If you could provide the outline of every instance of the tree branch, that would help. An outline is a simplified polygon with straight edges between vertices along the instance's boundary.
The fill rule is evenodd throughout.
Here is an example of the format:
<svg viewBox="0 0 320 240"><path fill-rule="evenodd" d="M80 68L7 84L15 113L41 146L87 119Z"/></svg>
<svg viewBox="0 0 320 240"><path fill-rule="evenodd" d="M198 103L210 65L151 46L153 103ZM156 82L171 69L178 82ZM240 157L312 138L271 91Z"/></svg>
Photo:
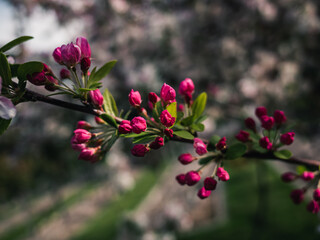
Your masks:
<svg viewBox="0 0 320 240"><path fill-rule="evenodd" d="M101 114L99 113L90 107L71 103L67 102L57 99L53 98L34 92L30 90L26 89L26 91L23 97L27 100L30 101L36 102L37 101L43 102L54 105L84 113L90 114L95 116L99 116Z"/></svg>

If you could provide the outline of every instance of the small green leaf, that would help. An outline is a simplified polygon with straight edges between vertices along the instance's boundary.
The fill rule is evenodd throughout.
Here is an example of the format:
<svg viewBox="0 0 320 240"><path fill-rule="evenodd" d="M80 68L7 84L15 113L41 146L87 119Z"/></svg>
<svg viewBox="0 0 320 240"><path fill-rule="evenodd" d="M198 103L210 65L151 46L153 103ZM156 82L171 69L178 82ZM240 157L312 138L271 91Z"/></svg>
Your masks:
<svg viewBox="0 0 320 240"><path fill-rule="evenodd" d="M307 169L305 166L301 165L299 165L298 167L297 165L296 172L299 176L300 175L304 172L308 170Z"/></svg>
<svg viewBox="0 0 320 240"><path fill-rule="evenodd" d="M214 146L218 143L221 138L221 137L217 135L213 135L210 140L208 145L207 148L209 151L213 151L217 148Z"/></svg>
<svg viewBox="0 0 320 240"><path fill-rule="evenodd" d="M134 138L132 141L134 144L147 143L154 141L154 139L158 136L156 135L151 135L149 136L145 136L141 138L142 137L138 138Z"/></svg>
<svg viewBox="0 0 320 240"><path fill-rule="evenodd" d="M154 119L158 119L163 110L164 110L162 105L161 101L158 101L155 105L155 110L156 110L158 115L157 118Z"/></svg>
<svg viewBox="0 0 320 240"><path fill-rule="evenodd" d="M29 36L22 36L20 37L15 39L4 45L4 46L0 48L0 52L5 52L14 47L22 43L31 39L33 39L33 37Z"/></svg>
<svg viewBox="0 0 320 240"><path fill-rule="evenodd" d="M8 62L6 56L2 53L0 51L0 76L2 77L3 83L3 84L7 86L11 84L12 80L11 70Z"/></svg>
<svg viewBox="0 0 320 240"><path fill-rule="evenodd" d="M182 138L192 140L194 139L194 136L190 133L187 131L183 130L181 131L174 131L173 134Z"/></svg>
<svg viewBox="0 0 320 240"><path fill-rule="evenodd" d="M170 114L170 115L176 119L177 119L177 104L178 103L174 102L172 103L166 107L166 109Z"/></svg>
<svg viewBox="0 0 320 240"><path fill-rule="evenodd" d="M93 75L91 72L90 78L90 82L95 82L99 81L107 75L108 75L111 70L114 66L116 64L117 60L112 60L104 65L98 70L93 73Z"/></svg>
<svg viewBox="0 0 320 240"><path fill-rule="evenodd" d="M190 117L187 117L181 120L181 125L186 126L190 126L193 122L193 116L188 116Z"/></svg>
<svg viewBox="0 0 320 240"><path fill-rule="evenodd" d="M192 124L191 127L192 129L198 132L200 132L204 131L205 128L203 124L201 123L194 123L196 124Z"/></svg>
<svg viewBox="0 0 320 240"><path fill-rule="evenodd" d="M260 140L261 136L253 131L251 130L246 130L250 135L250 137L254 142L258 142Z"/></svg>
<svg viewBox="0 0 320 240"><path fill-rule="evenodd" d="M183 112L177 112L177 117L176 122L181 122L179 121L183 118L184 114Z"/></svg>
<svg viewBox="0 0 320 240"><path fill-rule="evenodd" d="M194 120L201 116L206 106L207 98L207 94L204 92L198 96L192 105L192 112L193 120Z"/></svg>
<svg viewBox="0 0 320 240"><path fill-rule="evenodd" d="M105 91L103 95L104 99L104 109L108 115L117 116L118 114L118 110L114 99L112 95L107 88Z"/></svg>
<svg viewBox="0 0 320 240"><path fill-rule="evenodd" d="M208 115L202 115L194 121L197 123L200 123L204 121L204 120L208 118Z"/></svg>
<svg viewBox="0 0 320 240"><path fill-rule="evenodd" d="M228 147L226 151L225 158L230 160L238 158L242 156L246 153L247 149L247 145L242 143L237 143Z"/></svg>
<svg viewBox="0 0 320 240"><path fill-rule="evenodd" d="M116 128L118 128L118 126L114 118L108 114L105 113L105 114L100 115L100 117L110 125Z"/></svg>
<svg viewBox="0 0 320 240"><path fill-rule="evenodd" d="M22 64L18 67L17 76L19 80L19 81L23 81L27 79L27 75L32 74L37 72L41 72L43 69L43 63L35 61L30 61L32 62L29 62Z"/></svg>
<svg viewBox="0 0 320 240"><path fill-rule="evenodd" d="M88 92L92 90L96 90L94 89L84 88L80 88L77 90L81 93L85 93Z"/></svg>
<svg viewBox="0 0 320 240"><path fill-rule="evenodd" d="M2 135L6 130L9 126L11 122L11 119L7 120L2 118L0 118L0 135Z"/></svg>
<svg viewBox="0 0 320 240"><path fill-rule="evenodd" d="M12 77L12 78L17 77L18 73L18 69L20 65L21 64L9 64L10 66Z"/></svg>
<svg viewBox="0 0 320 240"><path fill-rule="evenodd" d="M108 141L106 147L103 149L108 152L115 143L119 137L116 133L118 131L115 131L112 136Z"/></svg>
<svg viewBox="0 0 320 240"><path fill-rule="evenodd" d="M203 165L204 165L210 162L214 157L212 156L208 156L210 157L205 157L200 159L198 162L198 164Z"/></svg>
<svg viewBox="0 0 320 240"><path fill-rule="evenodd" d="M145 132L143 132L139 134L133 133L125 134L121 134L122 137L129 138L144 137L148 135L153 135L153 133Z"/></svg>
<svg viewBox="0 0 320 240"><path fill-rule="evenodd" d="M292 157L292 153L288 150L284 149L284 150L275 151L274 154L275 157L282 159L288 159Z"/></svg>

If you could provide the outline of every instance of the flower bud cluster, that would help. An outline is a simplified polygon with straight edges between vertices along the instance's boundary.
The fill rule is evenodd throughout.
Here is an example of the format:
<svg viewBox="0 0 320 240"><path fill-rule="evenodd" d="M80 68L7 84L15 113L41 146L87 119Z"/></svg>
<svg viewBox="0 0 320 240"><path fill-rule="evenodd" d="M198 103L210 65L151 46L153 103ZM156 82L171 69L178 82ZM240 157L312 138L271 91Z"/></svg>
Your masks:
<svg viewBox="0 0 320 240"><path fill-rule="evenodd" d="M281 133L281 127L287 122L287 118L284 113L284 112L279 110L275 110L273 116L269 116L266 108L262 106L256 108L255 113L256 116L259 120L261 125L262 133L262 137L257 131L257 126L255 121L253 118L249 117L244 121L245 125L249 130L248 131L242 130L237 134L235 136L238 141L245 143L249 143L254 141L257 137L260 138L258 142L261 148L265 149L269 151L273 151L282 146L283 145L288 145L292 144L294 140L295 134L294 132L287 132ZM255 138L251 138L251 134L255 134Z"/></svg>
<svg viewBox="0 0 320 240"><path fill-rule="evenodd" d="M201 173L202 168L208 165L208 163L216 159L216 166L213 173L211 177L206 177L204 180L204 186L199 189L197 195L200 199L204 199L210 196L211 192L216 189L217 182L216 178L221 181L227 181L231 178L228 173L221 165L222 164L218 156L221 156L227 147L226 142L226 137L222 137L216 145L216 150L221 152L208 152L206 144L199 138L194 138L194 142L193 146L195 151L199 156L199 157L194 156L189 153L185 153L181 154L178 158L179 162L184 165L188 165L194 161L203 159L204 158L209 158L210 161L202 166L197 170L192 170L186 173L182 173L176 176L176 180L180 185L184 185L193 186L201 180Z"/></svg>
<svg viewBox="0 0 320 240"><path fill-rule="evenodd" d="M93 133L89 131L94 129L91 125L91 124L85 121L79 121L77 125L77 129L74 132L74 134L71 140L71 145L73 149L80 152L79 157L79 159L93 163L96 162L101 159L102 155L102 145L103 139L98 137L100 133Z"/></svg>
<svg viewBox="0 0 320 240"><path fill-rule="evenodd" d="M313 172L309 171L305 171L300 174L297 174L293 172L289 172L283 173L281 177L282 181L287 182L291 182L300 179L307 182L306 186L300 189L295 189L290 193L290 197L292 200L294 204L301 204L304 199L305 194L309 189L311 186L315 185L319 186L319 181L320 175L319 171ZM320 189L316 188L313 192L313 199L308 203L306 209L310 212L314 214L318 213L320 208Z"/></svg>
<svg viewBox="0 0 320 240"><path fill-rule="evenodd" d="M28 74L27 77L28 81L37 86L45 86L45 88L49 91L54 91L57 89L58 81L56 77L54 75L50 67L43 63L43 70L40 72L35 72L31 74Z"/></svg>

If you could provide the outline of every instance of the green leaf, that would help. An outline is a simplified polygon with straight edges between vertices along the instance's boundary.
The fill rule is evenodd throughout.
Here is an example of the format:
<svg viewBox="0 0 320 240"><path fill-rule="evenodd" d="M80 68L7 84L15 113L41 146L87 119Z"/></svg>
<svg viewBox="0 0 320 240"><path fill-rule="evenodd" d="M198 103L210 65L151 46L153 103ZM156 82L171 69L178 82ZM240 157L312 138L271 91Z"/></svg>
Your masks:
<svg viewBox="0 0 320 240"><path fill-rule="evenodd" d="M181 131L174 131L173 134L182 138L192 140L194 139L194 136L190 133L187 131L183 130Z"/></svg>
<svg viewBox="0 0 320 240"><path fill-rule="evenodd" d="M200 132L204 131L205 128L203 124L201 123L194 123L196 124L192 124L191 127L192 129L198 132Z"/></svg>
<svg viewBox="0 0 320 240"><path fill-rule="evenodd" d="M77 90L81 93L85 93L88 92L92 90L96 90L95 89L85 88L80 88Z"/></svg>
<svg viewBox="0 0 320 240"><path fill-rule="evenodd" d="M201 116L206 106L207 98L207 94L204 92L198 96L192 105L192 112L193 120L194 120Z"/></svg>
<svg viewBox="0 0 320 240"><path fill-rule="evenodd" d="M246 153L247 149L247 145L242 143L237 143L228 147L226 151L225 158L230 160L238 158L242 156Z"/></svg>
<svg viewBox="0 0 320 240"><path fill-rule="evenodd" d="M2 77L3 83L3 84L7 86L11 84L12 80L11 71L9 64L6 57L3 53L0 52L0 76Z"/></svg>
<svg viewBox="0 0 320 240"><path fill-rule="evenodd" d="M17 77L18 73L18 69L20 65L21 64L9 64L10 66L12 77L13 79L13 77Z"/></svg>
<svg viewBox="0 0 320 240"><path fill-rule="evenodd" d="M2 135L6 130L9 126L11 122L11 119L7 120L2 118L0 118L0 135Z"/></svg>
<svg viewBox="0 0 320 240"><path fill-rule="evenodd" d="M14 47L22 43L31 39L33 39L33 37L29 36L22 36L20 37L15 39L4 45L4 46L0 48L0 52L5 52Z"/></svg>
<svg viewBox="0 0 320 240"><path fill-rule="evenodd" d="M177 117L176 122L181 122L179 121L183 118L184 114L183 112L177 112Z"/></svg>
<svg viewBox="0 0 320 240"><path fill-rule="evenodd" d="M103 149L108 152L117 140L119 138L117 134L115 133L118 131L115 131L112 136L108 141L106 147Z"/></svg>
<svg viewBox="0 0 320 240"><path fill-rule="evenodd" d="M156 135L152 135L148 136L141 137L137 138L135 138L131 141L135 144L142 143L148 143L154 141L154 139L158 136Z"/></svg>
<svg viewBox="0 0 320 240"><path fill-rule="evenodd" d="M99 81L107 75L109 75L108 74L114 66L116 64L117 60L112 60L104 65L98 70L92 73L91 73L90 77L90 81L95 82Z"/></svg>
<svg viewBox="0 0 320 240"><path fill-rule="evenodd" d="M183 119L182 118L181 125L186 126L190 126L193 122L193 116L188 116L190 117L187 117Z"/></svg>
<svg viewBox="0 0 320 240"><path fill-rule="evenodd" d="M259 141L261 137L260 135L251 130L247 130L249 129L245 130L250 134L250 138L255 142L259 142Z"/></svg>
<svg viewBox="0 0 320 240"><path fill-rule="evenodd" d="M116 128L118 128L118 126L114 118L108 114L105 113L99 116L110 125Z"/></svg>
<svg viewBox="0 0 320 240"><path fill-rule="evenodd" d="M174 102L170 104L166 107L166 109L170 114L171 116L177 119L177 104L178 103Z"/></svg>
<svg viewBox="0 0 320 240"><path fill-rule="evenodd" d="M158 119L163 110L164 110L162 105L161 101L159 101L155 104L155 108L158 114L157 118L154 119Z"/></svg>
<svg viewBox="0 0 320 240"><path fill-rule="evenodd" d="M292 157L292 153L288 150L284 149L284 150L275 151L274 154L275 157L282 159L288 159Z"/></svg>
<svg viewBox="0 0 320 240"><path fill-rule="evenodd" d="M308 170L307 169L305 166L301 165L299 165L298 167L297 165L296 172L299 176L300 175L304 172Z"/></svg>
<svg viewBox="0 0 320 240"><path fill-rule="evenodd" d="M204 120L208 118L208 115L202 115L194 121L197 123L200 123L204 121Z"/></svg>
<svg viewBox="0 0 320 240"><path fill-rule="evenodd" d="M19 80L19 81L23 81L27 79L27 75L35 73L40 72L43 70L43 63L35 61L30 61L32 62L29 62L22 64L18 67L17 76Z"/></svg>
<svg viewBox="0 0 320 240"><path fill-rule="evenodd" d="M205 157L200 159L198 162L198 164L203 165L207 164L208 163L213 159L215 158L212 156L208 156L210 157Z"/></svg>
<svg viewBox="0 0 320 240"><path fill-rule="evenodd" d="M217 135L213 135L209 141L209 143L207 147L208 151L213 151L217 148L214 146L218 143L221 138L221 137Z"/></svg>
<svg viewBox="0 0 320 240"><path fill-rule="evenodd" d="M103 95L104 99L104 109L108 115L117 116L118 114L118 110L114 99L112 95L107 88L105 91Z"/></svg>
<svg viewBox="0 0 320 240"><path fill-rule="evenodd" d="M122 137L128 138L143 137L149 135L153 135L153 133L145 132L143 132L139 134L133 133L125 134L121 134Z"/></svg>

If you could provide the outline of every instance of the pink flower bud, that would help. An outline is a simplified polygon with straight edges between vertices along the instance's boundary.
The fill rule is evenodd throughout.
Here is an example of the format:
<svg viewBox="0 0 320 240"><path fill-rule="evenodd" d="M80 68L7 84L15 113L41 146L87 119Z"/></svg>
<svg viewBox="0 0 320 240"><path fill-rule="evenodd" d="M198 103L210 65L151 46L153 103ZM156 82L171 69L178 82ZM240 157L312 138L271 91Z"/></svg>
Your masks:
<svg viewBox="0 0 320 240"><path fill-rule="evenodd" d="M91 56L91 51L90 46L86 38L82 37L78 37L76 40L76 45L78 45L81 50L81 58L90 58Z"/></svg>
<svg viewBox="0 0 320 240"><path fill-rule="evenodd" d="M184 110L184 105L182 104L178 104L177 111L179 112L183 112Z"/></svg>
<svg viewBox="0 0 320 240"><path fill-rule="evenodd" d="M194 160L198 158L193 157L190 153L183 153L185 154L181 154L178 158L178 159L180 162L181 163L184 165L186 165L190 163Z"/></svg>
<svg viewBox="0 0 320 240"><path fill-rule="evenodd" d="M287 173L283 173L281 177L282 181L286 182L290 182L295 180L298 177L297 174L290 172L285 172Z"/></svg>
<svg viewBox="0 0 320 240"><path fill-rule="evenodd" d="M71 141L71 146L73 150L81 152L81 151L87 147L87 145L85 143L79 144L72 142Z"/></svg>
<svg viewBox="0 0 320 240"><path fill-rule="evenodd" d="M47 80L47 79L44 72L42 71L43 72L38 72L31 74L33 75L28 74L27 77L28 81L37 86L45 85L45 84Z"/></svg>
<svg viewBox="0 0 320 240"><path fill-rule="evenodd" d="M290 196L292 200L295 204L299 204L303 201L304 197L304 191L301 189L297 189L293 190L290 194Z"/></svg>
<svg viewBox="0 0 320 240"><path fill-rule="evenodd" d="M160 99L157 95L156 93L152 92L151 91L148 95L148 100L153 104L158 103L156 102L160 101Z"/></svg>
<svg viewBox="0 0 320 240"><path fill-rule="evenodd" d="M175 117L172 117L170 113L166 110L164 110L160 115L160 121L163 125L167 127L171 127L175 122Z"/></svg>
<svg viewBox="0 0 320 240"><path fill-rule="evenodd" d="M139 116L138 117L134 117L131 121L132 131L137 134L138 134L145 131L147 127L146 120L143 118Z"/></svg>
<svg viewBox="0 0 320 240"><path fill-rule="evenodd" d="M319 205L317 201L313 200L311 200L311 201L307 206L307 210L312 213L315 214L319 212Z"/></svg>
<svg viewBox="0 0 320 240"><path fill-rule="evenodd" d="M318 188L314 190L313 195L313 199L316 201L320 201L320 189Z"/></svg>
<svg viewBox="0 0 320 240"><path fill-rule="evenodd" d="M157 149L161 148L164 144L164 139L161 137L156 137L156 139L152 142L150 144L150 148L153 149Z"/></svg>
<svg viewBox="0 0 320 240"><path fill-rule="evenodd" d="M203 186L200 190L199 188L198 194L197 194L200 199L204 199L210 196L211 192L210 190L206 190Z"/></svg>
<svg viewBox="0 0 320 240"><path fill-rule="evenodd" d="M251 135L247 132L242 130L240 130L240 132L235 136L237 140L238 140L245 143L245 142L249 141L249 136Z"/></svg>
<svg viewBox="0 0 320 240"><path fill-rule="evenodd" d="M286 145L289 145L293 143L295 134L294 132L287 132L289 133L282 134L280 137L280 142Z"/></svg>
<svg viewBox="0 0 320 240"><path fill-rule="evenodd" d="M183 96L190 95L194 92L195 87L193 81L189 78L187 78L181 82L179 86L179 94Z"/></svg>
<svg viewBox="0 0 320 240"><path fill-rule="evenodd" d="M266 115L262 116L261 115L261 119L260 117L262 127L266 129L266 130L270 130L274 125L274 118L272 117L270 117Z"/></svg>
<svg viewBox="0 0 320 240"><path fill-rule="evenodd" d="M77 129L83 129L90 130L92 128L91 124L85 121L78 121L77 125Z"/></svg>
<svg viewBox="0 0 320 240"><path fill-rule="evenodd" d="M207 147L205 143L204 145L204 142L199 138L194 138L194 141L193 146L197 154L201 156L202 155L206 154L207 152Z"/></svg>
<svg viewBox="0 0 320 240"><path fill-rule="evenodd" d="M275 123L279 125L284 124L287 120L287 119L283 111L277 110L274 113L274 117Z"/></svg>
<svg viewBox="0 0 320 240"><path fill-rule="evenodd" d="M60 78L63 79L70 79L71 76L70 71L64 68L65 69L61 69L60 74Z"/></svg>
<svg viewBox="0 0 320 240"><path fill-rule="evenodd" d="M176 178L177 182L181 185L185 185L186 183L185 178L185 174L180 174L176 176Z"/></svg>
<svg viewBox="0 0 320 240"><path fill-rule="evenodd" d="M154 106L154 104L148 100L148 106L150 110L153 110Z"/></svg>
<svg viewBox="0 0 320 240"><path fill-rule="evenodd" d="M217 169L217 170L216 174L218 178L222 181L227 181L231 178L230 177L227 171L220 167Z"/></svg>
<svg viewBox="0 0 320 240"><path fill-rule="evenodd" d="M105 121L99 117L95 116L95 122L98 124L105 124Z"/></svg>
<svg viewBox="0 0 320 240"><path fill-rule="evenodd" d="M45 89L47 89L49 91L54 91L58 89L57 85L59 84L58 80L50 75L47 75L46 78Z"/></svg>
<svg viewBox="0 0 320 240"><path fill-rule="evenodd" d="M171 129L164 129L164 133L167 137L172 138L173 136L173 130Z"/></svg>
<svg viewBox="0 0 320 240"><path fill-rule="evenodd" d="M150 151L150 149L143 144L136 144L138 145L134 145L134 146L131 150L132 155L136 156L137 157L143 157L146 153Z"/></svg>
<svg viewBox="0 0 320 240"><path fill-rule="evenodd" d="M261 117L267 115L267 109L263 106L259 106L261 107L257 107L255 111L256 116L260 119Z"/></svg>
<svg viewBox="0 0 320 240"><path fill-rule="evenodd" d="M104 99L102 94L101 93L99 89L97 89L95 90L89 91L89 95L92 103L97 106L101 107L103 103Z"/></svg>
<svg viewBox="0 0 320 240"><path fill-rule="evenodd" d="M82 58L80 63L80 67L83 73L87 73L87 72L89 69L91 65L91 61L90 58Z"/></svg>
<svg viewBox="0 0 320 240"><path fill-rule="evenodd" d="M175 100L176 94L176 93L174 89L170 86L165 83L164 83L161 89L160 96L162 100L166 103L171 103L177 101Z"/></svg>
<svg viewBox="0 0 320 240"><path fill-rule="evenodd" d="M204 181L204 188L207 190L215 190L216 188L217 182L214 178L210 177L207 177Z"/></svg>
<svg viewBox="0 0 320 240"><path fill-rule="evenodd" d="M79 160L80 159L94 163L95 162L98 160L98 148L84 148L81 152L79 156Z"/></svg>
<svg viewBox="0 0 320 240"><path fill-rule="evenodd" d="M132 128L131 124L129 120L123 120L119 125L118 130L120 134L125 134L130 133L132 132Z"/></svg>
<svg viewBox="0 0 320 240"><path fill-rule="evenodd" d="M138 91L134 91L132 88L131 91L129 94L129 102L131 106L136 107L140 107L141 103L142 102L140 93Z"/></svg>
<svg viewBox="0 0 320 240"><path fill-rule="evenodd" d="M227 147L226 141L226 137L222 137L216 145L216 149L220 151L222 151L226 149Z"/></svg>
<svg viewBox="0 0 320 240"><path fill-rule="evenodd" d="M255 131L256 131L256 124L253 118L249 117L246 119L245 120L245 126L249 129Z"/></svg>
<svg viewBox="0 0 320 240"><path fill-rule="evenodd" d="M186 173L185 178L186 184L189 186L195 185L198 181L200 181L201 178L198 172L196 171L188 171L190 172Z"/></svg>
<svg viewBox="0 0 320 240"><path fill-rule="evenodd" d="M314 177L314 173L313 172L305 171L301 174L301 177L300 175L301 179L306 180L304 181L309 181L313 179Z"/></svg>
<svg viewBox="0 0 320 240"><path fill-rule="evenodd" d="M74 132L74 140L73 138L74 143L78 143L78 144L82 143L86 143L87 142L91 139L92 135L91 133L84 129L76 129Z"/></svg>
<svg viewBox="0 0 320 240"><path fill-rule="evenodd" d="M268 137L262 137L259 141L259 145L263 148L268 149L266 150L271 150L272 148L272 144L269 139Z"/></svg>
<svg viewBox="0 0 320 240"><path fill-rule="evenodd" d="M63 64L67 66L68 67L73 67L80 62L81 52L79 46L72 44L74 43L70 43L66 45L62 45L60 49L61 51L61 57Z"/></svg>
<svg viewBox="0 0 320 240"><path fill-rule="evenodd" d="M53 51L53 55L52 53L54 59L58 64L62 65L63 63L61 53L61 49L62 48L58 47Z"/></svg>

